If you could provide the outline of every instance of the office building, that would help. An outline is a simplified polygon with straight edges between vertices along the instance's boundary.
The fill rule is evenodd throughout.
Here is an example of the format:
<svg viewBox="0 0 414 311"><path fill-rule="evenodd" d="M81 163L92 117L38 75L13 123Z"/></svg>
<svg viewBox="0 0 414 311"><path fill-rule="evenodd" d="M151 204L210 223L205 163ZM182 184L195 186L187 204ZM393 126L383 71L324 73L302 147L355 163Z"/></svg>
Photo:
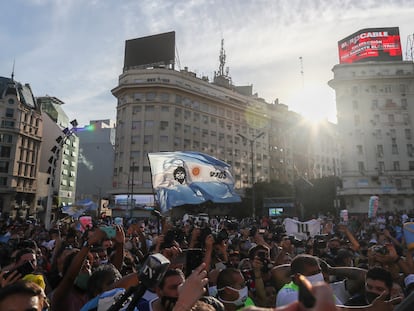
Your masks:
<svg viewBox="0 0 414 311"><path fill-rule="evenodd" d="M40 172L43 173L39 177L43 184L42 191L37 193L38 199L38 204L39 218L43 220L47 207L50 187L52 187L52 203L51 207L52 211L52 221L60 212L60 208L75 202L76 194L76 190L79 143L79 139L76 134L77 123L76 120L69 121L69 119L63 108L64 102L55 97L47 96L37 97L37 101L41 107L44 123L43 144L42 142L41 153Z"/></svg>
<svg viewBox="0 0 414 311"><path fill-rule="evenodd" d="M385 28L383 29L364 29L339 42L340 56L340 63L333 67L334 78L328 83L336 92L337 108L342 160L342 186L338 194L344 203L341 208L346 208L351 213L367 213L370 196L379 196L379 212L393 212L399 210L411 210L414 203L414 156L413 143L414 93L414 65L412 61L403 61L402 56L398 28Z"/></svg>
<svg viewBox="0 0 414 311"><path fill-rule="evenodd" d="M182 150L187 151L199 151L213 156L230 164L235 180L235 187L241 194L254 183L275 180L291 183L299 176L310 176L314 169L313 149L308 147L310 141L302 136L309 130L301 131L296 129L303 117L288 110L287 106L277 102L269 103L252 92L253 86L235 86L224 69L225 55L223 45L220 54L220 66L211 83L206 76L199 77L188 69L174 70L174 52L167 53L163 57L151 60L138 58L134 59L128 51L132 44L143 44L132 40L126 44L126 58L123 72L120 76L118 85L111 91L117 99L117 126L115 144L115 161L113 178L114 196L128 194L136 199L140 194L153 196L152 189L150 167L147 156L149 152ZM146 43L145 49L149 50L162 43L152 38L151 44ZM148 204L153 204L149 198Z"/></svg>
<svg viewBox="0 0 414 311"><path fill-rule="evenodd" d="M39 169L40 157L39 158L42 138L43 126L41 115L40 108L34 97L29 84L22 84L14 80L12 75L12 78L0 77L0 195L0 208L1 216L5 218L9 217L28 217L34 213L36 203L37 175Z"/></svg>

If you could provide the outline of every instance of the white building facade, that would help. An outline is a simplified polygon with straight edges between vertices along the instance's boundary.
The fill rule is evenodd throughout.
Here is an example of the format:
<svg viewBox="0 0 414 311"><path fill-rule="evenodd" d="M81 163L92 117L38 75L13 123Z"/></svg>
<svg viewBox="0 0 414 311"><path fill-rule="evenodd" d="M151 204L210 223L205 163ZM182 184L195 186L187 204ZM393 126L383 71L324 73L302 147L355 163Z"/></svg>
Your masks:
<svg viewBox="0 0 414 311"><path fill-rule="evenodd" d="M410 61L371 61L351 64L341 64L333 66L334 78L328 83L336 92L338 131L340 136L342 164L342 186L338 194L343 198L344 206L351 213L366 213L369 205L369 198L374 195L379 196L379 212L392 212L400 210L411 210L414 205L414 139L413 135L414 105L414 64Z"/></svg>

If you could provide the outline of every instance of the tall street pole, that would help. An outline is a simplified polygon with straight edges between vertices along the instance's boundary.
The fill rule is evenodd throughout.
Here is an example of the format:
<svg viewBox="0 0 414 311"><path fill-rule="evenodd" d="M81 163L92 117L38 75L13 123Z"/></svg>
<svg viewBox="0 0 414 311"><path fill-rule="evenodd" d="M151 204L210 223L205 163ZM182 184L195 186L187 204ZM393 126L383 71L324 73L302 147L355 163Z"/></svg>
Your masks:
<svg viewBox="0 0 414 311"><path fill-rule="evenodd" d="M135 162L133 162L132 165L132 175L131 192L131 203L130 214L130 218L132 218L133 213L133 209L135 209L134 192L134 174L135 166Z"/></svg>
<svg viewBox="0 0 414 311"><path fill-rule="evenodd" d="M249 142L250 143L251 151L251 172L252 192L252 216L254 220L256 217L256 210L255 199L256 201L255 194L255 189L254 185L255 181L254 159L254 144L258 138L262 137L265 133L266 132L262 132L255 136L254 138L250 139L243 135L239 133L237 135L241 137L244 140Z"/></svg>

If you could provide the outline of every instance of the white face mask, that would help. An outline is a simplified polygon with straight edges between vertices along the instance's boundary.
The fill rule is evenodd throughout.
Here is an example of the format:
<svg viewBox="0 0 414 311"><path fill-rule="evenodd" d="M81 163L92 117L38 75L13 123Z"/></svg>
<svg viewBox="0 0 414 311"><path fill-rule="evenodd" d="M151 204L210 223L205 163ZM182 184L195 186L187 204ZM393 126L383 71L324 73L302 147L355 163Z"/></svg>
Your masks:
<svg viewBox="0 0 414 311"><path fill-rule="evenodd" d="M323 282L324 280L323 275L320 271L320 273L309 276L306 276L307 280L313 285L314 285L319 282Z"/></svg>
<svg viewBox="0 0 414 311"><path fill-rule="evenodd" d="M236 306L243 306L248 296L248 290L247 286L243 287L242 289L238 290L229 286L226 287L229 288L233 290L238 292L238 297L236 300L230 301L229 301L222 299L219 296L219 300L224 303L227 303L232 304ZM224 289L225 288L221 289L218 291L224 290Z"/></svg>

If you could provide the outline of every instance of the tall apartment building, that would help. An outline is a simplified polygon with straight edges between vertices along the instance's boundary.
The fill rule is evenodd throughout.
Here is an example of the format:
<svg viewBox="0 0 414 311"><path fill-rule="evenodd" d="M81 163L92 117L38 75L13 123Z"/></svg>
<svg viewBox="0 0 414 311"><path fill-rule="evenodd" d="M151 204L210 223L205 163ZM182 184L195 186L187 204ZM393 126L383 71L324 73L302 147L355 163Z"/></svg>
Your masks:
<svg viewBox="0 0 414 311"><path fill-rule="evenodd" d="M11 78L0 77L0 194L0 211L3 217L27 217L34 213L35 204L36 204L37 175L39 168L40 156L39 158L42 138L42 121L40 107L37 103L34 97L29 84L22 84Z"/></svg>
<svg viewBox="0 0 414 311"><path fill-rule="evenodd" d="M49 188L50 183L52 182L54 201L52 207L54 215L59 213L59 208L63 206L75 203L79 145L79 139L76 134L76 130L77 124L76 120L70 121L67 115L63 109L64 102L55 97L46 96L36 98L41 108L44 121L44 129L40 172L44 173L42 179L44 184L46 182L47 186L42 187L43 191L38 193L39 210L45 211L47 203L47 194L43 192ZM57 160L51 163L51 157Z"/></svg>
<svg viewBox="0 0 414 311"><path fill-rule="evenodd" d="M252 93L252 86L234 86L230 78L224 71L225 56L223 46L220 55L220 67L211 83L207 77L198 77L187 69L176 71L170 61L164 62L138 63L132 64L127 41L125 65L117 86L111 91L117 99L117 124L115 146L115 162L113 174L113 194L152 194L150 167L147 157L148 152L183 150L198 151L212 155L230 164L235 180L235 188L241 193L255 182L276 180L291 183L300 176L311 176L314 170L313 149L308 146L313 144L306 135L309 131L297 126L304 120L301 116L288 110L288 106L277 103L268 103L263 99ZM144 50L150 50L151 46L147 45Z"/></svg>
<svg viewBox="0 0 414 311"><path fill-rule="evenodd" d="M358 62L342 62L344 55L340 53L341 63L333 67L334 77L328 84L336 91L336 98L338 118L338 128L342 150L342 189L338 192L346 204L341 208L347 208L350 213L366 213L368 209L370 196L378 195L380 212L412 209L414 202L414 151L413 147L414 89L414 65L412 61L402 61L401 54L395 53L385 59L381 55L366 59L358 53L351 54ZM357 41L368 33L372 37L379 33L365 29L339 42L340 46L346 48L348 43L353 45L364 44ZM385 31L381 35L397 46L399 42L399 36L390 41L391 32ZM368 50L373 55L378 44L372 44ZM374 38L379 41L384 38Z"/></svg>

